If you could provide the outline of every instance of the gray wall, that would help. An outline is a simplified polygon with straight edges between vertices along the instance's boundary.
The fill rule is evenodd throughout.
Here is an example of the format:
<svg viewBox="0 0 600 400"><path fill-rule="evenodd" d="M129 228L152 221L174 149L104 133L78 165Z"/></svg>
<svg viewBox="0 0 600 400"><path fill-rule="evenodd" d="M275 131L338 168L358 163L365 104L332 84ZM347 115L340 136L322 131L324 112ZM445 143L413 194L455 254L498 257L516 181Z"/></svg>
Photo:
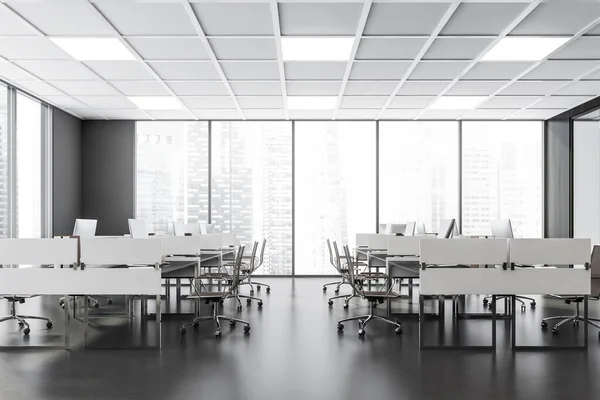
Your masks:
<svg viewBox="0 0 600 400"><path fill-rule="evenodd" d="M54 107L52 120L53 144L53 169L52 173L53 185L53 197L52 201L53 207L53 235L59 235L72 234L75 219L81 217L82 213L82 167L81 144L82 121Z"/></svg>
<svg viewBox="0 0 600 400"><path fill-rule="evenodd" d="M83 178L82 182L83 204L83 215L87 218L98 219L96 235L121 235L129 232L127 220L134 217L135 185L135 121L83 121L82 147L83 163Z"/></svg>
<svg viewBox="0 0 600 400"><path fill-rule="evenodd" d="M544 173L545 195L544 211L545 237L556 238L567 238L572 236L572 214L571 210L572 190L572 181L571 136L569 119L546 120L545 127L545 155L544 160L545 164Z"/></svg>

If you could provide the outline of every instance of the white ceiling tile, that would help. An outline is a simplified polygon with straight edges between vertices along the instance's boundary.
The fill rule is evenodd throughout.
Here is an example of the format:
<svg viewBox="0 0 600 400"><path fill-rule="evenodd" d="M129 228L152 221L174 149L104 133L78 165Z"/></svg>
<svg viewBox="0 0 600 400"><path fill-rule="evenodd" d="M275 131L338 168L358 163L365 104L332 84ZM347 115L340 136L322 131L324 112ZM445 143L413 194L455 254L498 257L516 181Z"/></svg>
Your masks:
<svg viewBox="0 0 600 400"><path fill-rule="evenodd" d="M281 83L278 81L233 81L229 83L235 95L251 95L282 95L281 88Z"/></svg>
<svg viewBox="0 0 600 400"><path fill-rule="evenodd" d="M69 55L48 39L41 37L0 37L0 56L10 60L69 60Z"/></svg>
<svg viewBox="0 0 600 400"><path fill-rule="evenodd" d="M159 82L155 81L112 81L109 83L126 96L152 96L169 95L169 93Z"/></svg>
<svg viewBox="0 0 600 400"><path fill-rule="evenodd" d="M82 118L87 119L104 119L104 117L98 110L94 110L86 108L78 108L76 109L65 109L68 111L77 115Z"/></svg>
<svg viewBox="0 0 600 400"><path fill-rule="evenodd" d="M495 35L499 34L524 10L527 5L526 3L514 3L497 1L499 2L469 3L464 2L460 5L441 32L442 35Z"/></svg>
<svg viewBox="0 0 600 400"><path fill-rule="evenodd" d="M558 90L554 94L558 95L581 96L595 96L600 95L600 81L579 81L577 82L573 82Z"/></svg>
<svg viewBox="0 0 600 400"><path fill-rule="evenodd" d="M341 101L340 108L351 109L381 109L389 98L389 96L344 96Z"/></svg>
<svg viewBox="0 0 600 400"><path fill-rule="evenodd" d="M87 61L85 64L95 71L99 75L104 79L109 80L154 80L153 76L143 64L142 62L138 61Z"/></svg>
<svg viewBox="0 0 600 400"><path fill-rule="evenodd" d="M285 119L285 111L282 109L244 109L243 111L246 118L249 119L259 120L264 119Z"/></svg>
<svg viewBox="0 0 600 400"><path fill-rule="evenodd" d="M395 120L411 120L417 116L420 112L420 109L386 109L381 116L381 119L386 120L384 119Z"/></svg>
<svg viewBox="0 0 600 400"><path fill-rule="evenodd" d="M479 62L468 72L464 75L463 79L468 80L509 80L514 78L523 72L534 64L533 62Z"/></svg>
<svg viewBox="0 0 600 400"><path fill-rule="evenodd" d="M521 111L517 114L511 117L510 120L529 119L533 120L540 119L547 119L557 115L561 113L566 110L554 109L527 109Z"/></svg>
<svg viewBox="0 0 600 400"><path fill-rule="evenodd" d="M196 61L184 62L153 62L149 64L156 73L164 80L220 80L220 77L213 63L211 62Z"/></svg>
<svg viewBox="0 0 600 400"><path fill-rule="evenodd" d="M395 89L398 84L398 81L348 81L345 90L345 95L391 95Z"/></svg>
<svg viewBox="0 0 600 400"><path fill-rule="evenodd" d="M450 120L460 118L466 112L463 110L427 110L419 116L418 120Z"/></svg>
<svg viewBox="0 0 600 400"><path fill-rule="evenodd" d="M536 68L524 76L523 79L529 80L560 79L574 79L596 67L600 66L600 61L574 60L570 61L562 60L550 60L544 62Z"/></svg>
<svg viewBox="0 0 600 400"><path fill-rule="evenodd" d="M493 38L450 38L438 37L432 44L422 59L429 60L442 60L446 59L451 60L470 60L474 59L482 53L488 45L492 42Z"/></svg>
<svg viewBox="0 0 600 400"><path fill-rule="evenodd" d="M536 96L545 95L555 90L564 85L567 81L516 81L510 85L510 86L498 94L503 95L529 95Z"/></svg>
<svg viewBox="0 0 600 400"><path fill-rule="evenodd" d="M340 109L337 114L336 119L341 120L347 119L350 120L372 120L376 118L380 110L378 109Z"/></svg>
<svg viewBox="0 0 600 400"><path fill-rule="evenodd" d="M49 60L45 61L20 61L15 63L42 79L47 80L96 80L99 78L81 63L74 61L68 61Z"/></svg>
<svg viewBox="0 0 600 400"><path fill-rule="evenodd" d="M414 2L412 3L373 3L367 21L364 31L364 35L426 35L431 33L439 21L450 5L449 3L436 3Z"/></svg>
<svg viewBox="0 0 600 400"><path fill-rule="evenodd" d="M178 95L203 96L211 95L218 96L225 96L229 95L227 89L222 81L167 81L168 86Z"/></svg>
<svg viewBox="0 0 600 400"><path fill-rule="evenodd" d="M527 96L495 96L483 102L478 108L485 109L518 109L527 107L535 101L540 99L539 97Z"/></svg>
<svg viewBox="0 0 600 400"><path fill-rule="evenodd" d="M247 61L248 62L224 62L220 64L228 80L280 80L279 73L278 63L266 61L251 62Z"/></svg>
<svg viewBox="0 0 600 400"><path fill-rule="evenodd" d="M437 95L443 91L450 83L450 81L406 81L399 90L398 95L418 95L416 96L425 95Z"/></svg>
<svg viewBox="0 0 600 400"><path fill-rule="evenodd" d="M419 109L422 109L435 100L435 96L395 96L394 98L388 107L391 108Z"/></svg>
<svg viewBox="0 0 600 400"><path fill-rule="evenodd" d="M237 98L238 102L242 108L259 109L278 109L283 108L283 96L238 96Z"/></svg>
<svg viewBox="0 0 600 400"><path fill-rule="evenodd" d="M383 38L372 37L361 39L355 59L364 60L390 60L394 59L401 60L414 59L422 48L426 41L426 38Z"/></svg>
<svg viewBox="0 0 600 400"><path fill-rule="evenodd" d="M223 110L213 109L199 109L197 110L195 109L191 111L200 119L209 120L241 120L241 116L239 112L235 109L227 109Z"/></svg>
<svg viewBox="0 0 600 400"><path fill-rule="evenodd" d="M44 96L44 98L51 103L63 108L85 108L88 106L81 102L76 100L70 96L63 95L59 96Z"/></svg>
<svg viewBox="0 0 600 400"><path fill-rule="evenodd" d="M216 56L220 60L277 60L277 54L275 42L274 38L211 38L209 42Z"/></svg>
<svg viewBox="0 0 600 400"><path fill-rule="evenodd" d="M312 3L279 3L279 12L281 31L282 35L306 36L313 35L355 35L363 5L359 3L338 3L314 2Z"/></svg>
<svg viewBox="0 0 600 400"><path fill-rule="evenodd" d="M0 36L23 35L36 35L35 30L33 29L19 18L11 11L8 8L0 7Z"/></svg>
<svg viewBox="0 0 600 400"><path fill-rule="evenodd" d="M285 78L288 80L343 80L344 75L347 64L346 62L284 62L285 74Z"/></svg>
<svg viewBox="0 0 600 400"><path fill-rule="evenodd" d="M273 35L273 25L271 15L270 4L266 3L242 3L207 2L191 4L205 33L208 35L220 36L221 35Z"/></svg>
<svg viewBox="0 0 600 400"><path fill-rule="evenodd" d="M44 82L40 81L18 81L17 85L27 91L39 96L64 96L63 92L48 84Z"/></svg>
<svg viewBox="0 0 600 400"><path fill-rule="evenodd" d="M489 95L493 93L498 90L509 81L458 81L452 86L446 94L449 95Z"/></svg>
<svg viewBox="0 0 600 400"><path fill-rule="evenodd" d="M140 2L116 0L104 0L95 4L116 29L123 35L195 35L196 31L190 19L181 4L173 3L145 2Z"/></svg>
<svg viewBox="0 0 600 400"><path fill-rule="evenodd" d="M102 109L98 110L95 110L110 119L125 120L145 120L149 119L148 115L142 111L137 109Z"/></svg>
<svg viewBox="0 0 600 400"><path fill-rule="evenodd" d="M333 95L338 95L341 88L341 81L288 81L286 84L286 90L288 95L314 96Z"/></svg>
<svg viewBox="0 0 600 400"><path fill-rule="evenodd" d="M555 55L552 55L551 59L600 59L600 38L596 37L582 37L566 45L563 49L558 51Z"/></svg>
<svg viewBox="0 0 600 400"><path fill-rule="evenodd" d="M352 68L349 78L351 80L388 80L401 79L409 68L411 62L407 61L391 61L389 62L364 61L360 62L354 62Z"/></svg>
<svg viewBox="0 0 600 400"><path fill-rule="evenodd" d="M147 113L152 117L158 120L191 120L192 118L188 112L184 110L148 110Z"/></svg>
<svg viewBox="0 0 600 400"><path fill-rule="evenodd" d="M505 118L520 110L518 109L477 109L468 112L464 115L463 115L462 119L468 120L469 119L476 119L499 120Z"/></svg>
<svg viewBox="0 0 600 400"><path fill-rule="evenodd" d="M576 33L585 26L600 17L600 4L596 3L579 1L564 1L566 2L555 1L540 4L514 29L510 33L510 35L572 35Z"/></svg>
<svg viewBox="0 0 600 400"><path fill-rule="evenodd" d="M76 96L75 98L82 103L92 108L99 109L132 109L136 106L124 96Z"/></svg>
<svg viewBox="0 0 600 400"><path fill-rule="evenodd" d="M187 106L194 109L224 109L235 108L235 104L230 96L179 96L180 100Z"/></svg>
<svg viewBox="0 0 600 400"><path fill-rule="evenodd" d="M97 14L92 5L87 2L77 1L14 1L10 3L10 7L14 9L26 19L40 30L47 35L56 36L96 36L111 35L112 32L109 25Z"/></svg>
<svg viewBox="0 0 600 400"><path fill-rule="evenodd" d="M593 96L550 96L544 98L539 102L532 106L531 108L541 109L545 109L560 108L558 109L572 108L579 105L584 103L594 98Z"/></svg>
<svg viewBox="0 0 600 400"><path fill-rule="evenodd" d="M436 62L420 62L412 72L409 78L411 80L440 80L453 79L468 66L469 62L459 62L440 61Z"/></svg>
<svg viewBox="0 0 600 400"><path fill-rule="evenodd" d="M128 38L127 40L131 45L140 55L143 59L150 60L206 60L210 59L204 44L199 37L180 37L164 38Z"/></svg>
<svg viewBox="0 0 600 400"><path fill-rule="evenodd" d="M4 60L0 60L0 76L7 80L35 80L36 78L27 71L22 69L18 66Z"/></svg>
<svg viewBox="0 0 600 400"><path fill-rule="evenodd" d="M588 75L581 79L585 81L590 80L600 80L600 70L597 71L593 72L592 72Z"/></svg>
<svg viewBox="0 0 600 400"><path fill-rule="evenodd" d="M65 93L72 96L83 96L88 95L93 96L97 95L118 96L120 93L104 81L96 81L86 80L84 81L50 81L48 82Z"/></svg>
<svg viewBox="0 0 600 400"><path fill-rule="evenodd" d="M327 120L333 118L333 110L329 111L330 110L290 110L289 115L290 119L308 119L323 120L323 119Z"/></svg>

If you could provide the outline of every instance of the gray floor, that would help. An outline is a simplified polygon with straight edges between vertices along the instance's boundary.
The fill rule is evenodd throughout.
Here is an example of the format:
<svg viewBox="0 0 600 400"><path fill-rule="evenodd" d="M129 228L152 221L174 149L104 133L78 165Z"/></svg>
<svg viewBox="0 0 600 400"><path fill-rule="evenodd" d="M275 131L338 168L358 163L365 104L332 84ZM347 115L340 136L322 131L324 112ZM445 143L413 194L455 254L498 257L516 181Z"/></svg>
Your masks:
<svg viewBox="0 0 600 400"><path fill-rule="evenodd" d="M326 299L334 290L322 293L321 284L330 280L306 278L264 278L273 288L269 296L263 290L258 293L264 300L264 307L259 311L255 302L238 314L252 322L252 332L245 336L240 325L232 330L225 324L221 340L214 339L212 325L205 324L181 337L178 326L187 318L165 318L163 322L163 350L84 350L78 347L70 352L59 350L38 350L0 351L0 399L287 399L586 399L600 396L600 346L596 329L590 329L590 347L588 351L525 352L513 354L508 348L508 322L498 322L499 347L495 354L479 351L418 351L418 327L416 318L401 317L405 334L397 337L390 325L374 323L369 326L365 340L358 339L356 324L347 324L343 334L336 331L337 318L368 311L364 303L356 299L346 311L338 303L329 308ZM538 308L518 313L520 328L519 340L528 344L569 344L581 338L582 327L565 326L558 337L541 331L539 324L542 315L571 313L573 307L556 300L538 299ZM33 322L30 339L24 340L15 322L0 324L0 344L25 344L60 343L63 316L55 298L32 300L19 309L25 312L41 312L53 318L56 326L49 332L42 322ZM95 345L137 344L142 336L152 342L152 322L130 323L123 319L110 318L94 321L92 340ZM428 322L429 340L437 341L440 331L446 331L446 342L457 336L460 342L483 343L489 339L489 321L469 321L460 322L460 335L451 330L451 322L441 329L437 321ZM468 310L482 311L481 297L471 297L467 303ZM404 300L394 306L396 311L416 310L416 305ZM81 323L75 322L74 340L81 341ZM232 302L225 305L225 313L238 315ZM591 314L600 315L600 307L591 303ZM190 304L181 304L179 311L186 311ZM170 309L174 311L179 307L171 301ZM1 305L5 312L9 309L4 301ZM117 304L108 309L118 310Z"/></svg>

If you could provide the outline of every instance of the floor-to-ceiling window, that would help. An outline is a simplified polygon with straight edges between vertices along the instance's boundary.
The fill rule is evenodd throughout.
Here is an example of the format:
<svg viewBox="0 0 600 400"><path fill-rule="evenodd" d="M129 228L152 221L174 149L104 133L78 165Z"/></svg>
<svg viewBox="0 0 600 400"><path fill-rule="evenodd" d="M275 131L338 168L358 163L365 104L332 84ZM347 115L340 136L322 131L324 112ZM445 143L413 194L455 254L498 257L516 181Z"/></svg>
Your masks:
<svg viewBox="0 0 600 400"><path fill-rule="evenodd" d="M253 241L267 240L263 264L258 273L281 275L291 274L292 270L292 141L291 122L213 122L211 132L211 220L215 225L216 230L222 232L234 232L249 253Z"/></svg>
<svg viewBox="0 0 600 400"><path fill-rule="evenodd" d="M326 239L354 246L356 233L375 232L376 226L376 179L375 122L295 122L295 274L330 274L336 272L329 262L329 255L326 243Z"/></svg>
<svg viewBox="0 0 600 400"><path fill-rule="evenodd" d="M459 122L424 121L408 122L381 122L379 126L379 220L380 224L391 223L404 223L408 221L425 224L426 230L430 232L437 232L439 220L450 218L459 219Z"/></svg>
<svg viewBox="0 0 600 400"><path fill-rule="evenodd" d="M17 92L16 117L16 204L17 221L16 226L17 231L15 236L22 238L37 238L43 236L42 227L42 206L43 202L42 171L43 158L42 147L42 105L39 101Z"/></svg>
<svg viewBox="0 0 600 400"><path fill-rule="evenodd" d="M170 231L172 221L185 222L208 222L208 159L209 147L207 122L196 122L166 121L164 122L138 122L136 130L136 198L137 218L146 219L152 230L158 233L166 233Z"/></svg>
<svg viewBox="0 0 600 400"><path fill-rule="evenodd" d="M9 195L9 170L8 151L9 147L8 140L8 88L0 83L0 237L10 237L9 204L10 200Z"/></svg>
<svg viewBox="0 0 600 400"><path fill-rule="evenodd" d="M490 219L510 219L515 237L542 237L543 170L542 157L542 141L543 127L540 121L530 121L508 122L502 121L482 122L463 122L462 133L462 232L468 235L490 235Z"/></svg>

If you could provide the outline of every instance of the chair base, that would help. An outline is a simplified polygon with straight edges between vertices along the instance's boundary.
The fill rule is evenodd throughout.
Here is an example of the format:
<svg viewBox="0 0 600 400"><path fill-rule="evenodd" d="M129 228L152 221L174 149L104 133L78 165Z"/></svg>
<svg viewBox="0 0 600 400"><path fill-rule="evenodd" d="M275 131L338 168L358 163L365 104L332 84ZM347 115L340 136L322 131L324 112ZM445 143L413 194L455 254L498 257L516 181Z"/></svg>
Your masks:
<svg viewBox="0 0 600 400"><path fill-rule="evenodd" d="M216 301L211 301L213 306L213 315L209 316L204 316L196 318L190 322L181 326L180 331L181 335L185 335L187 331L187 327L191 325L197 328L200 322L210 321L214 321L216 327L215 334L216 338L221 336L221 320L228 320L231 327L235 327L236 323L245 324L244 328L244 332L247 333L250 331L250 325L247 321L229 316L225 315L218 315L219 300L214 300Z"/></svg>
<svg viewBox="0 0 600 400"><path fill-rule="evenodd" d="M559 331L560 327L569 322L573 322L573 323L577 328L580 321L585 321L584 317L580 316L580 302L576 302L576 314L569 316L556 316L544 318L541 323L542 329L546 329L548 326L548 321L556 320L560 320L552 329L552 333L556 335ZM588 317L587 322L588 324L600 329L600 318L594 318ZM599 338L600 336L600 330L599 332Z"/></svg>
<svg viewBox="0 0 600 400"><path fill-rule="evenodd" d="M113 304L113 300L110 296L99 295L95 296L88 296L89 305L97 309L100 305L98 301L99 298L103 298L107 300L107 304L109 305ZM59 305L63 308L64 308L65 298L66 297L61 297L59 300ZM69 301L73 301L73 299L77 296L70 296L70 297Z"/></svg>
<svg viewBox="0 0 600 400"><path fill-rule="evenodd" d="M364 337L366 333L365 328L370 322L376 320L384 322L392 325L396 327L395 331L398 335L402 334L402 327L400 322L392 319L374 314L374 310L376 306L377 301L370 301L370 313L366 315L355 316L343 319L338 321L337 328L341 332L344 328L343 322L358 320L359 324L359 329L358 333L359 337Z"/></svg>
<svg viewBox="0 0 600 400"><path fill-rule="evenodd" d="M28 335L30 332L30 326L26 320L28 319L41 320L46 321L46 325L49 330L53 325L50 319L43 317L38 316L20 315L16 315L16 309L15 302L18 301L9 300L11 303L11 314L8 316L0 317L0 323L7 321L13 320L17 320L20 326L24 327L23 332L24 335Z"/></svg>
<svg viewBox="0 0 600 400"><path fill-rule="evenodd" d="M515 300L521 304L521 308L524 312L526 308L526 306L524 300L526 300L530 301L530 304L531 308L535 308L536 304L535 299L531 298L532 297L520 296L515 296ZM486 296L483 301L483 303L484 307L488 307L490 310L492 307L492 303L488 300L492 298L492 296L491 296ZM501 299L507 299L511 296L501 295L497 295L496 297L496 301L500 300Z"/></svg>

